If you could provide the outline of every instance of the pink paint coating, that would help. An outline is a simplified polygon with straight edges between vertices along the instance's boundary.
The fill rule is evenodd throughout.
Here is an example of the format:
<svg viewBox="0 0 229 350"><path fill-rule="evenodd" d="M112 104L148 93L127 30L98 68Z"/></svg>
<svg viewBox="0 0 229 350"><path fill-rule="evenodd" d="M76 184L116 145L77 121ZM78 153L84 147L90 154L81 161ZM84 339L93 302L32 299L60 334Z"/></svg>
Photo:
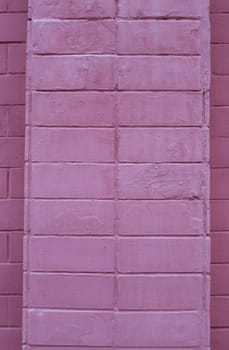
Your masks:
<svg viewBox="0 0 229 350"><path fill-rule="evenodd" d="M228 350L228 345L229 333L228 328L229 324L228 313L229 287L227 280L228 272L229 255L227 250L228 242L228 231L229 227L228 214L228 198L229 200L228 185L229 162L228 153L228 140L229 135L228 122L228 108L229 104L228 95L228 91L229 81L227 76L229 71L228 61L226 59L229 46L227 30L229 23L229 15L224 13L228 11L228 2L223 0L219 1L213 0L211 4L211 41L212 77L211 100L211 200L211 224L212 250L211 269L212 273L211 294L211 324L212 328L211 333L211 345L213 350Z"/></svg>
<svg viewBox="0 0 229 350"><path fill-rule="evenodd" d="M209 275L210 269L209 238L208 99L210 68L208 63L209 51L208 0L29 0L27 75L26 147L24 153L25 54L26 14L28 6L25 0L0 0L0 213L0 341L5 350L49 350L118 349L152 350L156 349L209 350ZM229 191L227 183L227 139L219 137L219 132L227 136L227 110L216 106L228 103L228 80L227 45L219 45L220 57L213 43L213 73L223 74L213 79L212 102L214 106L212 161L212 189L213 262L213 326L228 327L228 317L221 311L229 306L227 297L221 298L221 293L229 294L229 285L224 277L227 273L227 236L225 232L228 228L227 202ZM227 41L227 17L219 14L228 10L227 1L221 0L212 5L213 41L218 43ZM213 330L213 350L223 350L229 338L227 330ZM25 232L24 257L24 278L22 281L22 232L24 227ZM22 282L24 286L23 342L21 336ZM23 206L24 188L25 192L24 208L25 219L23 223Z"/></svg>
<svg viewBox="0 0 229 350"><path fill-rule="evenodd" d="M27 17L27 2L23 0L0 0L0 7L0 123L0 232L0 327L0 347L9 350L20 350L22 346L22 290L23 286L22 261L23 220L24 174L24 138L25 116L25 67L26 61L25 48Z"/></svg>
<svg viewBox="0 0 229 350"><path fill-rule="evenodd" d="M209 188L208 149L208 126L207 99L210 70L207 58L209 50L208 1L159 0L31 0L29 31L27 130L25 200L25 227L26 231L24 289L24 342L27 350L81 348L106 349L193 349L206 350L209 346L209 304L209 265L208 192Z"/></svg>

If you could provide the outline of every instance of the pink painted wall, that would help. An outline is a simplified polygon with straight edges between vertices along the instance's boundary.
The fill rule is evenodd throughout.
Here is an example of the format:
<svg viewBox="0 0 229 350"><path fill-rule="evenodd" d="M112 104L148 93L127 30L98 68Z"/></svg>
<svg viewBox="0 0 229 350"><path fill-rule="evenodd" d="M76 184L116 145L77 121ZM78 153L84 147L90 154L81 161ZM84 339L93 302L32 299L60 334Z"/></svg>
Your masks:
<svg viewBox="0 0 229 350"><path fill-rule="evenodd" d="M27 5L25 0L1 0L0 3L0 232L0 348L6 350L21 350L21 328L22 288L22 246L23 224L23 194L24 142L24 115L25 93L25 62L26 17Z"/></svg>
<svg viewBox="0 0 229 350"><path fill-rule="evenodd" d="M229 286L228 282L229 264L229 253L228 249L229 237L228 233L229 227L228 213L229 199L229 189L228 185L229 173L229 159L228 155L229 139L228 115L229 107L229 79L228 75L229 71L228 55L229 51L229 5L228 1L224 1L212 0L211 6L212 44L212 64L211 129L211 172L212 178L211 191L212 205L211 203L212 235L212 305L211 313L212 325L212 350L228 350L229 338L229 316L228 312L229 304Z"/></svg>
<svg viewBox="0 0 229 350"><path fill-rule="evenodd" d="M24 277L24 350L71 349L159 349L209 350L209 254L208 193L209 189L208 150L208 98L210 67L208 1L202 0L118 0L30 0L29 49L27 80L28 102L26 128L25 272Z"/></svg>

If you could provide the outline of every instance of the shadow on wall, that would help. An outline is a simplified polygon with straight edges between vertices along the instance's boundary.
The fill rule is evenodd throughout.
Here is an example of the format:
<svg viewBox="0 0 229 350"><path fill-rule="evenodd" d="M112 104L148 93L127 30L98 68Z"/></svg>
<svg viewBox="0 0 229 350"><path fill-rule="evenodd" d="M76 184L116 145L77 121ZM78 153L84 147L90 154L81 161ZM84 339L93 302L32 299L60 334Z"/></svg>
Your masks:
<svg viewBox="0 0 229 350"><path fill-rule="evenodd" d="M0 339L1 349L10 350L21 350L22 295L22 247L23 223L24 163L24 135L25 73L25 65L26 59L25 52L25 48L27 17L27 0L1 0L0 3L0 232Z"/></svg>
<svg viewBox="0 0 229 350"><path fill-rule="evenodd" d="M229 273L229 214L229 151L229 67L229 1L211 0L211 12L212 68L211 105L211 205L211 212L212 262L211 271L212 273L211 306L212 345L211 350L228 350L229 338L229 281L228 277Z"/></svg>

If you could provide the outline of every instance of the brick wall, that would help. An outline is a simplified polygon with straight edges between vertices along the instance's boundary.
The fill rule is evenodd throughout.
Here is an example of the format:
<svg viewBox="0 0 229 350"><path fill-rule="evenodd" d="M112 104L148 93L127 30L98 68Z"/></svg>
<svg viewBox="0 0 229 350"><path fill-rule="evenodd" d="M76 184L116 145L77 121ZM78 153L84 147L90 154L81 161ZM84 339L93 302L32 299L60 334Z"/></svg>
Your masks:
<svg viewBox="0 0 229 350"><path fill-rule="evenodd" d="M30 0L29 54L27 88L28 100L26 127L26 168L25 239L24 318L24 350L68 349L149 349L209 349L208 278L209 269L208 238L208 132L209 42L208 1L128 0Z"/></svg>
<svg viewBox="0 0 229 350"><path fill-rule="evenodd" d="M22 243L23 221L23 178L24 156L24 114L25 92L25 61L26 17L27 5L25 0L1 0L0 3L0 232L0 345L1 348L7 350L17 350L21 349L21 334L22 282Z"/></svg>
<svg viewBox="0 0 229 350"><path fill-rule="evenodd" d="M207 276L209 269L207 233L208 183L208 117L207 98L209 67L208 62L208 40L207 1L191 1L182 6L182 1L133 2L129 0L111 1L63 1L34 0L30 2L32 20L30 24L28 78L27 148L26 215L25 311L24 340L27 349L45 349L55 345L59 349L67 346L109 348L143 347L156 348L161 347L208 348L208 285Z"/></svg>
<svg viewBox="0 0 229 350"><path fill-rule="evenodd" d="M211 191L212 205L211 203L212 233L212 307L211 311L212 323L212 350L227 350L229 342L229 316L228 312L229 304L229 286L228 282L229 262L229 253L228 249L229 237L228 233L229 227L228 213L229 201L229 188L228 184L229 168L229 158L228 154L229 140L228 114L229 108L229 96L228 92L229 88L229 65L228 61L229 45L229 3L225 1L212 0L211 5L212 49L212 75L211 118L211 179L212 177Z"/></svg>

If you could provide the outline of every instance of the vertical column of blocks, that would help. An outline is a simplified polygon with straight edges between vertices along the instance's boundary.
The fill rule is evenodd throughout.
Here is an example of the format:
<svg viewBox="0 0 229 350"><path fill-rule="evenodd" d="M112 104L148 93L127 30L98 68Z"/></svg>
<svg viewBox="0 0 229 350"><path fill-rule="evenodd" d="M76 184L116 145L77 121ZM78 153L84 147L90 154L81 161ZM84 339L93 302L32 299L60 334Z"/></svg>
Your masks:
<svg viewBox="0 0 229 350"><path fill-rule="evenodd" d="M211 0L211 24L212 32L211 36L212 64L211 110L211 190L212 246L212 263L211 314L212 328L211 332L212 336L212 350L225 350L228 348L229 336L229 319L228 315L229 295L228 279L229 263L229 255L227 247L229 240L229 223L228 216L229 194L228 184L229 166L228 148L229 142L228 114L229 108L229 96L228 92L229 82L229 66L227 58L229 50L229 37L227 29L229 26L229 4L225 1L219 1Z"/></svg>
<svg viewBox="0 0 229 350"><path fill-rule="evenodd" d="M23 207L24 185L23 177L24 159L24 115L25 93L25 65L26 61L25 48L27 17L27 3L23 0L1 0L0 3L0 311L0 338L1 348L6 349L21 350L22 294L22 246L23 224Z"/></svg>
<svg viewBox="0 0 229 350"><path fill-rule="evenodd" d="M30 1L31 18L29 44L28 109L26 125L27 131L27 198L25 223L27 232L25 274L25 291L24 342L26 350L44 349L55 346L59 349L88 347L99 348L112 347L113 335L115 272L114 206L115 148L116 79L117 75L116 60L116 5L114 0L78 1L36 1Z"/></svg>
<svg viewBox="0 0 229 350"><path fill-rule="evenodd" d="M24 350L73 349L176 349L209 349L208 334L209 315L208 302L209 291L208 156L209 27L208 22L208 1L128 0L30 0L29 54L27 87L28 101L26 128L26 224L24 290Z"/></svg>
<svg viewBox="0 0 229 350"><path fill-rule="evenodd" d="M117 297L118 303L116 345L120 347L140 348L147 347L151 349L168 348L186 348L207 349L209 345L208 275L209 271L208 236L209 231L208 218L208 132L209 48L208 5L206 1L141 1L121 0L119 4L118 35L118 104L119 136L118 235L118 288Z"/></svg>

